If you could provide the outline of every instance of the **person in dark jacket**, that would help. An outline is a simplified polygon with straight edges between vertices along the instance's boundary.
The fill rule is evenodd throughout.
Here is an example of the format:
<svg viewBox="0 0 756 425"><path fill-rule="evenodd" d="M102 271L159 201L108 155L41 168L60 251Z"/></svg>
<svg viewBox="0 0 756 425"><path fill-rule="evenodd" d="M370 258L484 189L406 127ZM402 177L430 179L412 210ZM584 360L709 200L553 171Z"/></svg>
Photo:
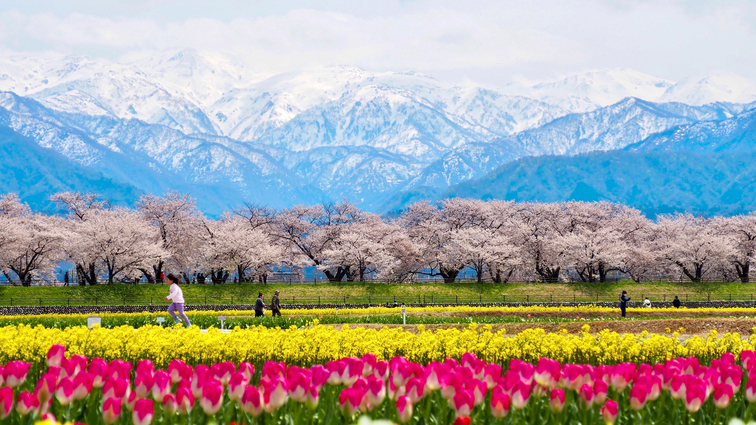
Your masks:
<svg viewBox="0 0 756 425"><path fill-rule="evenodd" d="M626 291L622 291L622 293L620 297L620 303L621 315L622 317L626 317L626 312L627 304L631 299L631 298L627 296L627 292Z"/></svg>
<svg viewBox="0 0 756 425"><path fill-rule="evenodd" d="M64 286L69 286L69 275L67 270L64 275Z"/></svg>
<svg viewBox="0 0 756 425"><path fill-rule="evenodd" d="M276 315L281 318L280 308L280 304L279 295L280 291L276 290L273 297L272 296L271 305L272 316L275 317Z"/></svg>
<svg viewBox="0 0 756 425"><path fill-rule="evenodd" d="M679 296L675 296L675 299L673 301L673 306L676 308L680 308L681 304L681 302L678 297Z"/></svg>
<svg viewBox="0 0 756 425"><path fill-rule="evenodd" d="M256 298L255 307L255 317L260 317L264 316L264 312L265 306L263 299L264 297L262 293L263 292L260 292L257 299Z"/></svg>

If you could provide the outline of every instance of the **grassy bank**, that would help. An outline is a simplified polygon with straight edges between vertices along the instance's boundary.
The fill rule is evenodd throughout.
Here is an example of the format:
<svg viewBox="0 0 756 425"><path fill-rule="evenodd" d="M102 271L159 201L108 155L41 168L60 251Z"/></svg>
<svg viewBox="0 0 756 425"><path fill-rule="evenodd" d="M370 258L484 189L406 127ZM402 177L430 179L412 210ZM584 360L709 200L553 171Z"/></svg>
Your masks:
<svg viewBox="0 0 756 425"><path fill-rule="evenodd" d="M269 284L182 285L187 304L252 304L258 293L263 291L268 301L276 289L281 291L282 303L367 303L376 304L396 301L400 303L432 303L521 302L616 301L621 290L627 290L634 301L641 301L645 295L653 301L670 301L677 294L683 301L730 300L752 300L756 289L756 284L726 283L645 283L622 282L595 284L576 283L562 284L482 284L468 283L446 284L383 284L369 283L313 284ZM117 284L101 284L93 287L0 287L0 305L94 305L125 304L134 305L166 303L162 299L168 292L168 285L150 284L133 285Z"/></svg>

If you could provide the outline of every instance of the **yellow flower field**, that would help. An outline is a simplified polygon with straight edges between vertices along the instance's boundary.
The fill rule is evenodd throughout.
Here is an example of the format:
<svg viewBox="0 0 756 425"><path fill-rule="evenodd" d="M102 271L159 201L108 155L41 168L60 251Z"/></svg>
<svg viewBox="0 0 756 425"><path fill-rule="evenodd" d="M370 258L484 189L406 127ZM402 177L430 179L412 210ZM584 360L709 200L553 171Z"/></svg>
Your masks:
<svg viewBox="0 0 756 425"><path fill-rule="evenodd" d="M502 363L511 358L535 361L544 356L563 362L602 364L626 362L659 362L678 357L695 357L707 361L729 351L737 355L743 350L754 350L755 336L743 341L738 333L719 335L713 331L707 338L695 337L681 342L676 333L669 336L644 333L640 335L620 334L606 330L591 335L587 324L579 334L547 333L542 329L531 329L514 336L507 336L506 330L492 331L491 327L472 324L464 329L443 329L431 332L420 325L416 334L397 328L370 329L344 326L340 331L316 322L312 327L283 329L258 326L245 329L237 328L225 333L215 329L203 332L198 328L163 328L149 325L138 328L123 326L114 329L74 327L63 330L21 325L0 328L0 364L12 360L22 360L42 364L48 349L54 344L64 344L70 353L103 358L107 360L119 358L133 361L144 358L152 359L156 364L165 366L171 359L178 358L194 364L228 361L261 363L267 360L283 361L289 364L307 365L352 356L360 356L369 352L383 360L398 355L422 363L449 358L460 358L464 352L472 352L488 362Z"/></svg>

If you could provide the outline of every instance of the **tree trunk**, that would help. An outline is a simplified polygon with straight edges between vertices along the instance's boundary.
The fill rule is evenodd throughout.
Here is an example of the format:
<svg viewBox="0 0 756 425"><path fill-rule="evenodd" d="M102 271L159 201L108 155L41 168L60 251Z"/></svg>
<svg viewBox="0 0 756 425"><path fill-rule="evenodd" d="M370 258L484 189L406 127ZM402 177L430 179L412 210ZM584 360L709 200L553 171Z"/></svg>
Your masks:
<svg viewBox="0 0 756 425"><path fill-rule="evenodd" d="M155 283L154 277L152 275L148 270L142 268L138 269L143 273L143 275L147 281L147 283Z"/></svg>
<svg viewBox="0 0 756 425"><path fill-rule="evenodd" d="M746 261L745 263L735 263L736 271L741 283L749 283L750 262Z"/></svg>
<svg viewBox="0 0 756 425"><path fill-rule="evenodd" d="M439 273L443 278L444 279L444 283L454 283L458 274L459 274L460 270L456 269L452 269L440 268Z"/></svg>

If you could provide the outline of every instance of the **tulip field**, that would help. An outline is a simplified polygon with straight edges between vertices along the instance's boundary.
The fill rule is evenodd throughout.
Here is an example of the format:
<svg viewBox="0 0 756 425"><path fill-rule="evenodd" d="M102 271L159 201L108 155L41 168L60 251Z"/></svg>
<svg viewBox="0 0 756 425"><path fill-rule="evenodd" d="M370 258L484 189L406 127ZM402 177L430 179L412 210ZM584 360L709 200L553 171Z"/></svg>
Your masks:
<svg viewBox="0 0 756 425"><path fill-rule="evenodd" d="M368 327L360 323L396 323L401 309L380 308L285 311L286 318L248 318L248 311L190 311L193 327L156 323L157 313L102 313L103 326L85 327L86 315L1 316L0 321L0 425L66 424L171 425L215 424L220 425L370 424L375 423L427 425L464 424L726 424L735 418L747 421L756 418L756 335L710 331L707 335L681 334L670 329L665 333L618 333L603 328L601 318L617 312L603 307L458 307L407 307L417 324L410 330L398 326ZM663 319L667 314L695 318L719 314L746 317L756 314L755 309L653 309ZM577 332L550 332L538 327L539 321L584 320L579 315L594 317ZM532 323L533 328L511 334L503 328L514 322ZM219 315L227 316L225 331L216 328ZM647 310L631 308L630 313L640 317Z"/></svg>
<svg viewBox="0 0 756 425"><path fill-rule="evenodd" d="M163 370L146 358L135 362L118 359L109 361L69 353L63 345L50 346L43 364L14 360L3 365L0 393L0 421L4 424L60 423L111 424L353 424L361 416L405 424L661 424L725 424L732 418L752 418L756 412L756 352L742 351L739 356L726 352L706 365L694 357L675 358L659 363L621 363L612 365L563 363L543 357L534 364L515 359L502 363L489 363L466 351L458 358L419 364L399 355L384 361L369 353L359 357L347 357L305 367L266 360L258 370L251 362L225 362L192 365L175 358Z"/></svg>

